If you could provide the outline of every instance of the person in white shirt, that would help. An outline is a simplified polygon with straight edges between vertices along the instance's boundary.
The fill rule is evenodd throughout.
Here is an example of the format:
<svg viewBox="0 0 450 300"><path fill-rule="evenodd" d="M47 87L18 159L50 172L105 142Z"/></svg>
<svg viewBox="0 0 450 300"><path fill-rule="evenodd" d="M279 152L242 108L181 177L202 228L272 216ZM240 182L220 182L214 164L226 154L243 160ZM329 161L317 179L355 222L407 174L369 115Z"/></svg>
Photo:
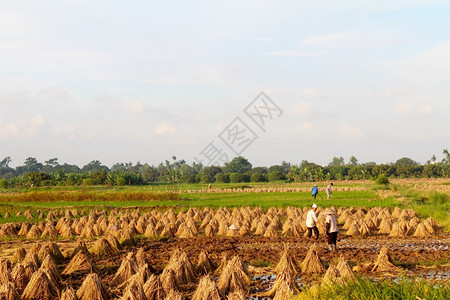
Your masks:
<svg viewBox="0 0 450 300"><path fill-rule="evenodd" d="M326 188L327 199L330 199L331 195L332 195L332 191L333 183L330 183Z"/></svg>
<svg viewBox="0 0 450 300"><path fill-rule="evenodd" d="M313 202L311 210L307 213L306 222L306 224L308 232L307 237L310 238L311 238L312 234L312 231L314 231L314 234L317 241L319 237L319 231L316 225L318 221L316 213L315 213L317 209L317 205L314 203Z"/></svg>
<svg viewBox="0 0 450 300"><path fill-rule="evenodd" d="M323 212L326 216L326 222L325 220L326 226L326 233L328 237L328 249L331 251L336 250L336 244L338 231L338 227L336 218L335 213L332 209L328 208Z"/></svg>

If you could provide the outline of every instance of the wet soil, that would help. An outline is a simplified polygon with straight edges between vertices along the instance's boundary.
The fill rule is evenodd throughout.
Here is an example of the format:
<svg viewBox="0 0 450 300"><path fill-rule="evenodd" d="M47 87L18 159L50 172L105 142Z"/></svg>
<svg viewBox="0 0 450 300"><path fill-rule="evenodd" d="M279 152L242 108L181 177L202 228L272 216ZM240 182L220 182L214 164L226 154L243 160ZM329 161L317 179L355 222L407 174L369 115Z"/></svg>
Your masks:
<svg viewBox="0 0 450 300"><path fill-rule="evenodd" d="M283 237L269 238L255 236L241 237L198 237L186 239L175 238L166 240L157 240L145 238L136 239L136 245L132 247L127 247L117 255L108 257L92 257L93 261L99 272L102 280L110 289L115 297L121 296L123 291L108 285L119 267L122 260L129 251L134 251L142 246L147 256L148 263L152 272L158 274L164 269L174 249L178 248L186 252L192 263L196 265L199 253L203 250L208 251L210 258L217 266L225 252L230 256L238 255L245 262L253 266L253 281L248 294L255 299L265 299L256 295L271 288L276 277L273 271L280 257L284 247L290 247L293 258L299 263L305 258L310 243L318 243L320 257L324 265L328 266L329 262L337 260L341 254L346 258L351 266L374 263L382 246L388 245L395 264L404 270L404 275L431 279L442 280L446 282L450 280L450 235L443 233L431 237L421 238L410 237L394 238L385 236L351 237L338 237L338 251L331 252L326 249L326 242L323 237L317 241L304 238ZM0 256L11 259L17 247L31 248L36 242L28 240L9 240L0 242ZM75 246L75 240L68 239L54 241L60 248L65 256L69 255ZM63 276L63 283L71 285L76 289L80 286L86 274L72 276ZM300 286L309 284L320 279L321 275L309 276L298 275L297 281ZM194 291L196 286L191 284L182 286L184 294L189 297ZM385 275L372 273L366 269L365 273L359 274L377 278ZM93 245L93 240L86 240L89 249ZM58 267L62 270L69 261L67 260Z"/></svg>

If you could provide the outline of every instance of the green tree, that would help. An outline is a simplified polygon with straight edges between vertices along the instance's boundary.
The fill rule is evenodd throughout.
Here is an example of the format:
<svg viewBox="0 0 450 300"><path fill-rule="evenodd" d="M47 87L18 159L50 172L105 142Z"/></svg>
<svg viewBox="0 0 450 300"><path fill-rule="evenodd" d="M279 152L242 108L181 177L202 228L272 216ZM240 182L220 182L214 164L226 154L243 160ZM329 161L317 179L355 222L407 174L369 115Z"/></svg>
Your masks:
<svg viewBox="0 0 450 300"><path fill-rule="evenodd" d="M424 177L433 178L438 178L443 176L444 174L443 170L441 166L437 164L427 164L426 166L425 164L423 171L423 175Z"/></svg>
<svg viewBox="0 0 450 300"><path fill-rule="evenodd" d="M398 166L410 166L417 165L418 163L410 158L406 157L404 157L399 159L398 159L395 164Z"/></svg>
<svg viewBox="0 0 450 300"><path fill-rule="evenodd" d="M230 173L229 178L230 178L230 182L235 183L243 182L243 174L239 173L235 173L237 172L233 173Z"/></svg>
<svg viewBox="0 0 450 300"><path fill-rule="evenodd" d="M43 168L43 172L47 173L51 173L55 172L58 168L59 167L58 158L53 158L44 162Z"/></svg>
<svg viewBox="0 0 450 300"><path fill-rule="evenodd" d="M252 165L248 160L241 156L233 158L229 163L226 163L224 168L226 173L240 173L242 174L246 172L251 171L252 167Z"/></svg>
<svg viewBox="0 0 450 300"><path fill-rule="evenodd" d="M101 164L102 163L98 160L94 160L82 167L81 171L84 172L92 172L103 171L107 172L109 171L108 167L105 166Z"/></svg>
<svg viewBox="0 0 450 300"><path fill-rule="evenodd" d="M272 182L273 181L277 181L284 180L286 179L284 173L280 171L272 171L274 172L269 172L267 176L268 177L268 181Z"/></svg>
<svg viewBox="0 0 450 300"><path fill-rule="evenodd" d="M349 160L349 165L355 167L358 165L358 161L355 156L351 156Z"/></svg>
<svg viewBox="0 0 450 300"><path fill-rule="evenodd" d="M345 162L343 157L334 157L332 161L333 162L331 162L327 165L331 167L344 166L345 164Z"/></svg>

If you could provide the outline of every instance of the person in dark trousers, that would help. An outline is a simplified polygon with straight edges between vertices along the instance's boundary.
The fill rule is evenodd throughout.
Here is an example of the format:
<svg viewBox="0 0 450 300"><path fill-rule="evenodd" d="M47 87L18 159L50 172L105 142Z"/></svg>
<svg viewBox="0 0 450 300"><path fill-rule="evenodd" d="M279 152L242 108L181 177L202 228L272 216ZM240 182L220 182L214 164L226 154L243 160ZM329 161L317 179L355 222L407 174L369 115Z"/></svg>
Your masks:
<svg viewBox="0 0 450 300"><path fill-rule="evenodd" d="M336 250L336 245L338 230L337 222L336 218L335 213L332 209L328 208L323 212L326 216L326 221L325 219L326 227L326 232L328 239L328 248L331 252L332 251Z"/></svg>
<svg viewBox="0 0 450 300"><path fill-rule="evenodd" d="M313 230L314 231L314 235L316 240L318 240L319 236L319 231L316 225L318 221L316 213L315 213L317 209L317 205L314 203L313 203L310 211L307 213L306 224L308 232L307 237L310 238L311 238Z"/></svg>
<svg viewBox="0 0 450 300"><path fill-rule="evenodd" d="M314 185L312 189L312 196L315 201L317 194L318 196L318 190L317 185Z"/></svg>

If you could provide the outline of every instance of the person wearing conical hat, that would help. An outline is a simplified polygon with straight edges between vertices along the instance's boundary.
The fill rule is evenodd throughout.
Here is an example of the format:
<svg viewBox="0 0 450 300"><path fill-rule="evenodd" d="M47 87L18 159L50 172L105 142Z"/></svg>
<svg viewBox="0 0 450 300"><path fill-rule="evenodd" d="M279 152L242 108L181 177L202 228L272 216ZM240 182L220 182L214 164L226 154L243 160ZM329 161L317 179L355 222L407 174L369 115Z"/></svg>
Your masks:
<svg viewBox="0 0 450 300"><path fill-rule="evenodd" d="M336 250L336 245L338 230L337 222L336 218L335 213L332 209L328 208L323 212L326 216L326 221L325 219L326 227L326 232L328 239L328 249L331 251Z"/></svg>

